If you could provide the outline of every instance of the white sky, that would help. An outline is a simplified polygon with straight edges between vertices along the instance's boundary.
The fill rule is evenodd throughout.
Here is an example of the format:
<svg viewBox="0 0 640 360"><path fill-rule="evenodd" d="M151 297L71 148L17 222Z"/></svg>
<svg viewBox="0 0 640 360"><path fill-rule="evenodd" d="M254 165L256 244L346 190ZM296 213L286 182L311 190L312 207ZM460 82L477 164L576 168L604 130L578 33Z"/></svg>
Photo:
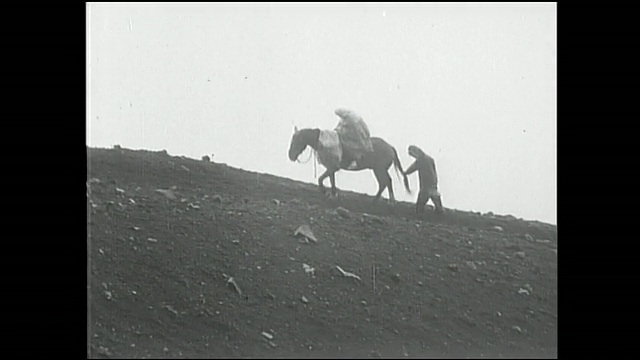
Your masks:
<svg viewBox="0 0 640 360"><path fill-rule="evenodd" d="M249 170L315 183L313 163L292 163L286 156L294 126L333 129L340 119L332 112L339 107L347 107L362 115L373 136L380 136L396 148L405 169L413 162L406 147L416 145L435 158L444 206L461 210L488 211L556 224L557 209L556 162L557 19L555 3L447 4L313 4L300 5L278 4L154 4L88 3L87 8L87 145L94 147L110 147L115 144L134 149L166 150L171 154L197 158L215 153L214 161ZM371 170L356 172L340 171L336 177L337 187L375 195L378 186ZM414 202L418 191L408 196L392 168L390 170L397 199ZM417 173L409 178L413 189L418 189ZM318 176L325 170L318 164Z"/></svg>

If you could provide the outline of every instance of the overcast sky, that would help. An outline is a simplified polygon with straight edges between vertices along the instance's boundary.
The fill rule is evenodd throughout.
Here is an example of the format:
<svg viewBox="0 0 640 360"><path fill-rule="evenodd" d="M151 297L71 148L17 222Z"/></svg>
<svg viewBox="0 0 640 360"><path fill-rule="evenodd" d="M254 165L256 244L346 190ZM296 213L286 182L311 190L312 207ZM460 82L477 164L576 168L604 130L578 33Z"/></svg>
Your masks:
<svg viewBox="0 0 640 360"><path fill-rule="evenodd" d="M338 106L352 109L363 117L373 136L382 137L396 148L405 169L413 162L406 149L413 143L435 158L444 207L503 214L556 224L557 209L556 114L557 24L555 3L417 4L405 5L377 3L345 5L327 4L300 5L280 4L151 4L87 3L87 145L94 147L110 147L117 144L127 148L158 150L199 159L206 154L215 154L213 160L236 167L315 183L313 163L293 163L286 157L294 126L333 129L340 119L333 112ZM356 172L340 171L336 177L337 187L375 195L377 183L371 170ZM397 199L415 202L417 191L408 196L391 168ZM411 187L418 189L417 173L410 177ZM318 164L318 177L324 169Z"/></svg>

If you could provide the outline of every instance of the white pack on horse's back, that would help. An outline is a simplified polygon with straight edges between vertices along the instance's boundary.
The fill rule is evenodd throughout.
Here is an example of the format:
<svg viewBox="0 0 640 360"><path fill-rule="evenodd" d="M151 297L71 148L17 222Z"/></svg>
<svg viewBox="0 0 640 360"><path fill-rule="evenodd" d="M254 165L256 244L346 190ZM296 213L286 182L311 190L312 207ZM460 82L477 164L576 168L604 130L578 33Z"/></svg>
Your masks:
<svg viewBox="0 0 640 360"><path fill-rule="evenodd" d="M335 130L338 134L343 150L343 155L350 165L350 167L356 167L359 159L365 154L369 152L373 152L373 146L370 139L370 133L367 125L362 117L351 110L343 108L338 108L333 112L341 118Z"/></svg>
<svg viewBox="0 0 640 360"><path fill-rule="evenodd" d="M338 133L334 130L320 130L318 141L318 146L316 150L318 158L321 164L327 168L340 169L343 157L343 152Z"/></svg>

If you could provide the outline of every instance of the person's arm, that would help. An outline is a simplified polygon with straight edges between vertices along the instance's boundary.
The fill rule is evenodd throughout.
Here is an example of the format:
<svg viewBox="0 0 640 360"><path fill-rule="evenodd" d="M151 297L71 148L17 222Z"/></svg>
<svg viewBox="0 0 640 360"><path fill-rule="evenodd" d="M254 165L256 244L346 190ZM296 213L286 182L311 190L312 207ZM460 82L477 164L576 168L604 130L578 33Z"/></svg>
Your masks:
<svg viewBox="0 0 640 360"><path fill-rule="evenodd" d="M404 173L405 175L409 175L418 170L418 160L416 160Z"/></svg>

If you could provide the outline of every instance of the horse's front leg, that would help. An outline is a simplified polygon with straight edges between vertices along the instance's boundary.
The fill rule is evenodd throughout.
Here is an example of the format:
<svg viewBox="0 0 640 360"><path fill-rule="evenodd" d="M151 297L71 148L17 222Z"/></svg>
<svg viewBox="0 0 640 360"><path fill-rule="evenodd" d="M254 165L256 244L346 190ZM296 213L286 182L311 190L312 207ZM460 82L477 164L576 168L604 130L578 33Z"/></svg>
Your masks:
<svg viewBox="0 0 640 360"><path fill-rule="evenodd" d="M329 176L331 185L331 193L334 198L337 194L337 190L335 184L335 171L333 172L331 172Z"/></svg>
<svg viewBox="0 0 640 360"><path fill-rule="evenodd" d="M327 176L328 177L330 175L330 171L328 170L327 170L319 177L318 181L319 189L322 194L325 194L325 190L324 185L323 183Z"/></svg>

